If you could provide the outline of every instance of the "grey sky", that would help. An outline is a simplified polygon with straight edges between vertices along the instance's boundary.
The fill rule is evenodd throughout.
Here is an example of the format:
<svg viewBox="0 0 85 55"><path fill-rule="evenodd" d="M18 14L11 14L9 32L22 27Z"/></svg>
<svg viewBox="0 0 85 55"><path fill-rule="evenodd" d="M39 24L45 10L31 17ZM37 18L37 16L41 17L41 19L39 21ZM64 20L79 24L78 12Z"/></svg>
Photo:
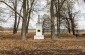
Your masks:
<svg viewBox="0 0 85 55"><path fill-rule="evenodd" d="M84 25L85 21L84 16L85 18L84 14L85 16L85 6L84 2L81 1L83 0L79 0L79 2L76 2L74 6L75 6L75 11L79 11L79 14L77 14L77 18L75 19L80 19L76 22L78 22L78 25L79 29L85 29L85 23ZM31 27L35 28L35 25L37 21L38 16L37 18L38 13L39 14L42 15L47 12L43 11L45 10L41 11L38 11L37 14L35 12L32 16L34 17L30 20L30 27L33 28ZM4 26L5 27L13 27L13 24L14 20L13 22L14 18L13 17L9 17L10 14L4 14L5 18L4 17L5 20L9 18L9 20L5 23L0 23L0 25ZM40 10L46 5L46 1L44 0L39 0L38 5L40 5L36 7ZM0 7L7 9L8 9L6 5L2 4L0 4ZM4 11L7 13L9 13L9 10Z"/></svg>

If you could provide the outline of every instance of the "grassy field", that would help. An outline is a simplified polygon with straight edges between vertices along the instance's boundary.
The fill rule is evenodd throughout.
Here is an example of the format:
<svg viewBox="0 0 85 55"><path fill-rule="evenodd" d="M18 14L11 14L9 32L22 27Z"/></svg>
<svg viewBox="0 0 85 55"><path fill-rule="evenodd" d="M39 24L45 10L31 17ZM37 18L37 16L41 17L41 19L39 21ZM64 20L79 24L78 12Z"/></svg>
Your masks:
<svg viewBox="0 0 85 55"><path fill-rule="evenodd" d="M23 41L22 39L21 41L20 32L17 33L19 34L12 34L12 32L7 32L3 31L5 32L0 32L0 52L4 51L5 54L8 50L10 52L11 51L15 52L13 51L17 52L20 51L24 52L23 51L27 52L25 50L31 51L38 50L50 50L48 51L53 50L67 50L72 49L77 50L75 49L80 50L83 52L85 52L85 37L84 36L82 37L76 37L70 34L63 33L57 36L56 34L56 38L53 40L51 40L50 35L50 33L45 33L44 36L45 34L45 39L43 40L34 40L33 37L35 34L34 32L31 32L27 34L27 40Z"/></svg>

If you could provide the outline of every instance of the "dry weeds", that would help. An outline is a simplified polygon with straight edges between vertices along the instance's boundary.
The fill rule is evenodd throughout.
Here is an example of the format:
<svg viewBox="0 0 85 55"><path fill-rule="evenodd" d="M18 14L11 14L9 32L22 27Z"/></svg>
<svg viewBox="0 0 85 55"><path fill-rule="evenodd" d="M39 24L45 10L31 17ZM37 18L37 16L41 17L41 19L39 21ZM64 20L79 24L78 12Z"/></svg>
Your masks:
<svg viewBox="0 0 85 55"><path fill-rule="evenodd" d="M85 53L85 38L83 37L76 37L69 34L60 34L59 37L57 36L55 36L59 38L54 39L56 40L51 40L50 38L50 34L45 34L45 37L47 37L43 40L33 40L34 33L32 32L28 33L27 38L27 40L23 41L21 40L20 33L16 34L12 34L12 32L0 32L0 50L12 50L18 48L25 50L37 50L35 49L40 50L46 50L55 49L53 50L60 49L80 49L84 51Z"/></svg>

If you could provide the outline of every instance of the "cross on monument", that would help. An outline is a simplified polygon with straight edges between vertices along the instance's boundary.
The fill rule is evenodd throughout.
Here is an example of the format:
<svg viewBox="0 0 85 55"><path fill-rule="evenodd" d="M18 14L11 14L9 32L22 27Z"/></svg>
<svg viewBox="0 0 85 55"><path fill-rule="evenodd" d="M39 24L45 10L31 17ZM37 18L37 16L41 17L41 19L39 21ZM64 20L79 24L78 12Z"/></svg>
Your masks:
<svg viewBox="0 0 85 55"><path fill-rule="evenodd" d="M40 17L40 15L38 15L38 20L36 24L36 35L34 35L34 39L44 39L44 35L42 35L42 23Z"/></svg>

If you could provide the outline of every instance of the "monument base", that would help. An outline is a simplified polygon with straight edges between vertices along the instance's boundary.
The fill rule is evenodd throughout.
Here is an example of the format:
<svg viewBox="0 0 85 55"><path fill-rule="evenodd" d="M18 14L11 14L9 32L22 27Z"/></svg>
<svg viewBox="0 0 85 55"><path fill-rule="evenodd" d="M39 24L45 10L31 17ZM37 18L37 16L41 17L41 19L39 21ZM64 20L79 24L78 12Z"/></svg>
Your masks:
<svg viewBox="0 0 85 55"><path fill-rule="evenodd" d="M40 36L35 35L34 37L34 41L36 39L44 39L44 35L38 35Z"/></svg>

